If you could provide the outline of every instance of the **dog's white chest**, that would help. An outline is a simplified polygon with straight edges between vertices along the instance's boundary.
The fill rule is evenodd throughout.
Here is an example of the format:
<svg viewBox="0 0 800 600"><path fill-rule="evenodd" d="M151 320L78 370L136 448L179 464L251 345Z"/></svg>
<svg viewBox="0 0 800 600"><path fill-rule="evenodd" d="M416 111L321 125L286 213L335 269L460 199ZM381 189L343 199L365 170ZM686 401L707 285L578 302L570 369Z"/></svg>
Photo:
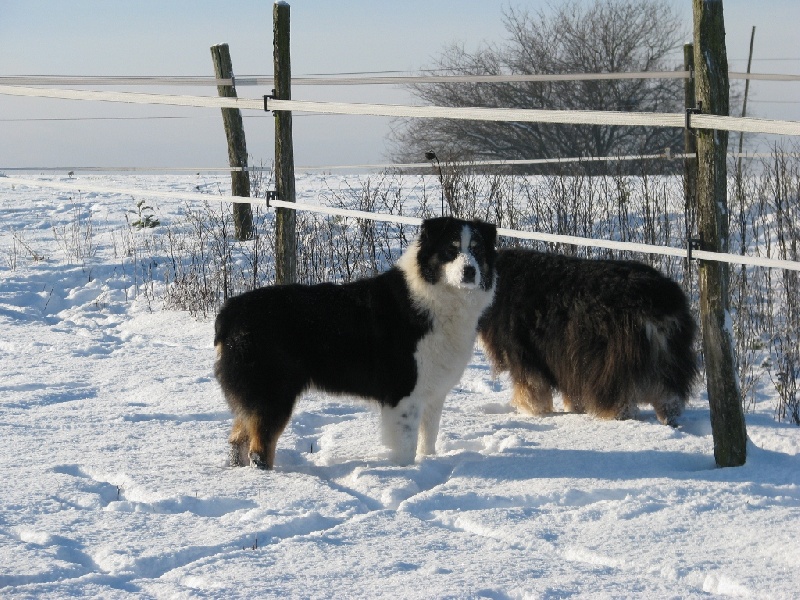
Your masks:
<svg viewBox="0 0 800 600"><path fill-rule="evenodd" d="M418 373L418 389L449 391L458 381L472 357L476 335L476 323L481 310L478 306L462 306L448 314L439 313L434 319L432 330L419 341L415 355ZM482 291L473 293L483 295Z"/></svg>

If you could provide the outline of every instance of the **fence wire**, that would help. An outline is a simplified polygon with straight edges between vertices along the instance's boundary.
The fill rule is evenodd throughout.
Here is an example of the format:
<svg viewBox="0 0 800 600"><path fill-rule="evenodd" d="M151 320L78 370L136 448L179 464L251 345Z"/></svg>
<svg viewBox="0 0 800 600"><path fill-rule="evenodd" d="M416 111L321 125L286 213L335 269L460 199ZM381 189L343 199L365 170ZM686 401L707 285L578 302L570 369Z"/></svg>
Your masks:
<svg viewBox="0 0 800 600"><path fill-rule="evenodd" d="M593 73L530 74L518 75L511 74L497 75L445 75L319 76L292 77L292 86L412 85L446 83L515 83L646 79L689 79L694 75L689 71L679 70L675 71L660 71ZM203 76L68 76L46 75L0 76L0 85L28 86L41 85L150 86L274 86L273 76L261 75L248 75L225 79ZM752 73L729 71L729 79L773 81L800 81L800 74Z"/></svg>

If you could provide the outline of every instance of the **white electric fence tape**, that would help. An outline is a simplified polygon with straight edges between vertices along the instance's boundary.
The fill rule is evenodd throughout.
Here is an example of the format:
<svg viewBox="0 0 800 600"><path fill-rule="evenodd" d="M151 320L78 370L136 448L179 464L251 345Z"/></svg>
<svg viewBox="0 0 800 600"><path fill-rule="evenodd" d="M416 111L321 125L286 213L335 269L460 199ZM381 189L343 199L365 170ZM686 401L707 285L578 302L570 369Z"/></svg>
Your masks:
<svg viewBox="0 0 800 600"><path fill-rule="evenodd" d="M279 100L268 99L266 103L269 110L278 110L325 114L382 116L387 117L436 118L506 122L530 122L586 125L648 126L684 128L686 124L686 115L674 113L652 113L609 111L577 111L472 107L443 107ZM235 108L249 110L263 110L265 101L261 99L149 94L142 93L32 88L20 86L0 86L0 94L65 99L212 108ZM800 135L800 122L696 114L691 116L691 127L699 129L711 129L787 135Z"/></svg>
<svg viewBox="0 0 800 600"><path fill-rule="evenodd" d="M0 177L0 185L6 184L108 194L170 198L203 202L214 200L225 202L253 204L266 204L265 199L230 196L212 196L205 194L182 192L158 191L142 189L131 189L63 182L34 180L5 177ZM527 232L498 227L498 235L521 239L589 247L598 247L623 251L672 256L684 258L688 256L687 249L652 245L533 232ZM368 212L277 200L270 200L269 206L385 222L419 225L422 220L419 218ZM800 271L800 262L742 255L693 250L692 256L699 259L721 262Z"/></svg>

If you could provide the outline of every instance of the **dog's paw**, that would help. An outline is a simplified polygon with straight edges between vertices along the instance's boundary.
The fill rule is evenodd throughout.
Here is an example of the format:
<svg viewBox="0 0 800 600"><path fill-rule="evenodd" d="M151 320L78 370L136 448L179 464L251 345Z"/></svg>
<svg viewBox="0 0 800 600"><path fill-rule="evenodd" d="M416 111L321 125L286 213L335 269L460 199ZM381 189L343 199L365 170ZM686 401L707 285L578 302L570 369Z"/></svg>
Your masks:
<svg viewBox="0 0 800 600"><path fill-rule="evenodd" d="M402 452L390 451L388 457L391 462L398 466L410 466L415 464L416 456L414 452L407 452L409 451Z"/></svg>
<svg viewBox="0 0 800 600"><path fill-rule="evenodd" d="M256 452L250 452L249 455L251 465L256 468L263 470L271 470L272 466L262 459L261 455Z"/></svg>

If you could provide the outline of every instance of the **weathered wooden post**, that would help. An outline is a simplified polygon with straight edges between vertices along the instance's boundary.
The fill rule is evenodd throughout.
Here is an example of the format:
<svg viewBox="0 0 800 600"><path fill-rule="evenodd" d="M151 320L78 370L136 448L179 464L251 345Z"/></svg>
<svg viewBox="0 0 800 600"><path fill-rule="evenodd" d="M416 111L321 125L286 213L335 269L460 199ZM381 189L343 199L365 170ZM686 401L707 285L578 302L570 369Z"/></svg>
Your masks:
<svg viewBox="0 0 800 600"><path fill-rule="evenodd" d="M229 166L241 169L231 172L232 196L250 197L250 189L249 174L247 170L248 159L244 129L240 110L236 108L221 108L228 146ZM252 239L253 230L251 204L234 203L233 208L234 226L236 238L240 240ZM210 47L216 79L234 79L233 70L228 44L221 44ZM217 85L219 97L237 97L235 85Z"/></svg>
<svg viewBox="0 0 800 600"><path fill-rule="evenodd" d="M684 158L684 207L687 245L691 243L690 239L694 234L694 227L697 211L696 189L697 185L697 160L696 155L697 149L695 132L687 127L684 131L684 154L695 156ZM686 112L696 110L694 70L694 45L690 43L684 45L684 70L691 74L684 84L684 105ZM690 261L686 259L686 268L687 282L691 266Z"/></svg>
<svg viewBox="0 0 800 600"><path fill-rule="evenodd" d="M700 309L715 460L719 467L740 466L746 462L746 429L734 356L732 324L729 312L728 268L725 263L701 260L699 267ZM694 32L695 92L705 114L729 115L729 87L722 0L693 0ZM698 171L697 190L699 230L705 251L728 252L727 175L726 155L729 135L724 131L697 129Z"/></svg>
<svg viewBox="0 0 800 600"><path fill-rule="evenodd" d="M737 164L737 171L736 175L738 184L741 182L742 168L743 137L744 132L739 132L739 138ZM751 71L752 58L754 45L754 38L756 27L752 26L749 49L749 51L746 74L750 75ZM746 117L747 103L749 92L750 79L748 78L745 82L745 88L742 109L742 117Z"/></svg>
<svg viewBox="0 0 800 600"><path fill-rule="evenodd" d="M275 173L276 191L278 199L289 202L296 202L292 131L292 115L290 111L274 111L275 125ZM274 99L291 100L290 29L290 5L282 0L277 0L273 6L274 82ZM296 215L294 210L279 208L276 213L276 283L281 284L293 283L296 279Z"/></svg>

